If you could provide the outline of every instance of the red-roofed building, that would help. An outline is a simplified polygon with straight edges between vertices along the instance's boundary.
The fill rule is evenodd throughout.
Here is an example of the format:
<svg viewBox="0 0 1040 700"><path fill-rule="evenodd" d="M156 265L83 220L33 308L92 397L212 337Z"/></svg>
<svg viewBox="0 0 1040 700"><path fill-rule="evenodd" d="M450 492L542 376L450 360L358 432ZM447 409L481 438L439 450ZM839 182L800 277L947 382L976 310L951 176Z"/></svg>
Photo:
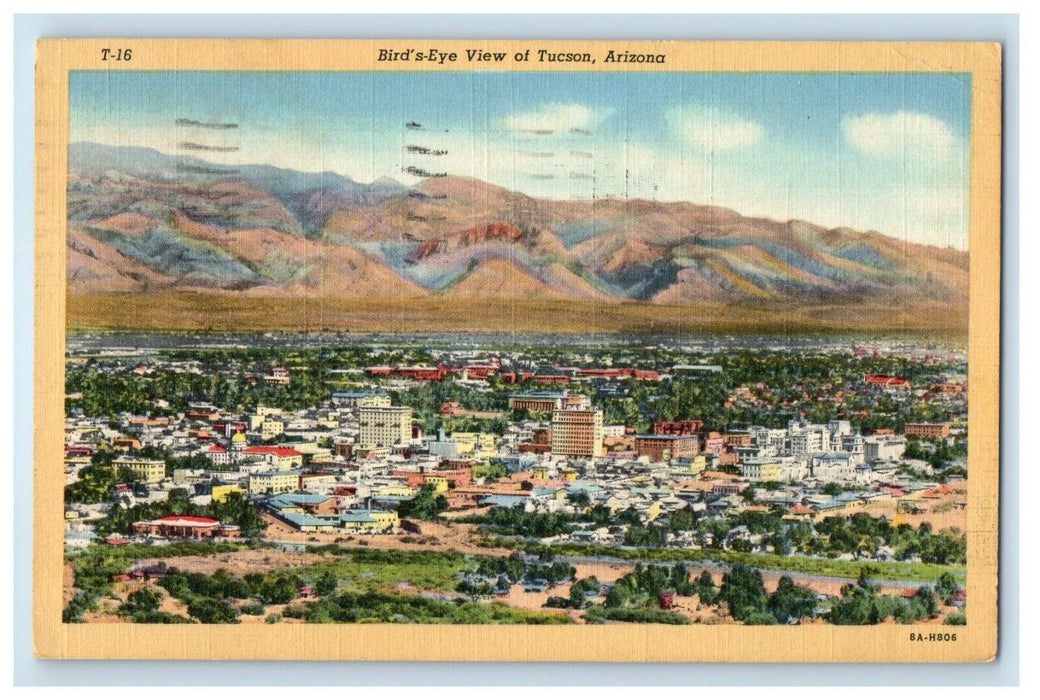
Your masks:
<svg viewBox="0 0 1040 700"><path fill-rule="evenodd" d="M303 454L291 448L272 446L256 446L245 448L243 454L248 458L260 458L277 469L282 470L289 470L303 467Z"/></svg>
<svg viewBox="0 0 1040 700"><path fill-rule="evenodd" d="M204 453L205 456L216 465L225 465L230 463L230 454L227 449L218 444L212 444Z"/></svg>
<svg viewBox="0 0 1040 700"><path fill-rule="evenodd" d="M238 526L224 523L215 519L201 516L181 515L169 515L150 521L140 521L133 523L132 527L135 533L144 535L193 539L209 539L217 537L224 537L235 538L241 536Z"/></svg>
<svg viewBox="0 0 1040 700"><path fill-rule="evenodd" d="M909 380L903 378L884 375L876 375L866 374L864 382L869 385L882 387L887 391L909 391L911 387Z"/></svg>

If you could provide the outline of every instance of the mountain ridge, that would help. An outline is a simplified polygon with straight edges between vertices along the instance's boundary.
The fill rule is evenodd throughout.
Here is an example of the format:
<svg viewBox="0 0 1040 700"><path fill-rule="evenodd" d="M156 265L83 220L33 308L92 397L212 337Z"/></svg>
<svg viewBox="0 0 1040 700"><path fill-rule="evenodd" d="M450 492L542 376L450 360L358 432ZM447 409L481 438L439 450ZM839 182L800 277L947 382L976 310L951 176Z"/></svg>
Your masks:
<svg viewBox="0 0 1040 700"><path fill-rule="evenodd" d="M374 298L519 299L537 298L670 306L779 304L789 306L917 304L921 307L967 309L968 252L904 241L876 232L741 215L733 209L690 202L659 202L643 199L545 200L478 180L459 176L429 177L410 188L386 177L366 185L334 172L310 173L255 164L220 166L193 156L173 156L146 148L80 143L70 144L68 231L70 294L140 293L186 291L254 297Z"/></svg>

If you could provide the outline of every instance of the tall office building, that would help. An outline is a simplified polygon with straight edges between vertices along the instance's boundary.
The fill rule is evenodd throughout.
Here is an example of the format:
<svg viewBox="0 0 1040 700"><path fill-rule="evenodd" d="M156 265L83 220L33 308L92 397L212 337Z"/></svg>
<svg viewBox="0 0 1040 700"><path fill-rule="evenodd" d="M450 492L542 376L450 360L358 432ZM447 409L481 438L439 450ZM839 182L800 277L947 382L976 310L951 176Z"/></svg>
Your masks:
<svg viewBox="0 0 1040 700"><path fill-rule="evenodd" d="M550 452L554 455L588 457L600 457L604 455L603 442L603 413L599 410L573 410L554 410L552 416L552 447Z"/></svg>
<svg viewBox="0 0 1040 700"><path fill-rule="evenodd" d="M398 444L410 442L412 434L412 408L407 406L362 406L359 410L359 420L360 428L359 445L364 448L381 447L391 447Z"/></svg>

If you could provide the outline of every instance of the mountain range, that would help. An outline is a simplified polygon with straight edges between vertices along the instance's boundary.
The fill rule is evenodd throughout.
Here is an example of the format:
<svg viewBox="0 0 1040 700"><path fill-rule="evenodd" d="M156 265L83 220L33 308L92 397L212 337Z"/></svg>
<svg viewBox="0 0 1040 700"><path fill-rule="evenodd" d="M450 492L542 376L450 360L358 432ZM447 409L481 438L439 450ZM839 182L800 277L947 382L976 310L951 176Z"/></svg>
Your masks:
<svg viewBox="0 0 1040 700"><path fill-rule="evenodd" d="M730 209L691 203L608 198L576 201L540 200L478 180L453 176L429 177L410 188L387 177L366 185L332 172L308 173L262 165L227 166L143 148L74 143L69 148L68 221L68 290L70 295L199 293L224 298L383 299L485 301L515 299L694 307L700 305L807 307L833 304L967 309L968 252L906 242L880 233L744 216Z"/></svg>

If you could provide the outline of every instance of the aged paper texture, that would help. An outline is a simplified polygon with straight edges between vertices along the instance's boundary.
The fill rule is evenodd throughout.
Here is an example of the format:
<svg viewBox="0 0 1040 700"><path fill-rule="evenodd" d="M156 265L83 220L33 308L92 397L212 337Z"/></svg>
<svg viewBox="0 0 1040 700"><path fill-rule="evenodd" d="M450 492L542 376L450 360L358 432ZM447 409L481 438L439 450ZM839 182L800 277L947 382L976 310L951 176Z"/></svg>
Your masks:
<svg viewBox="0 0 1040 700"><path fill-rule="evenodd" d="M67 658L914 662L991 661L997 642L1001 47L979 43L155 40L41 40L37 57L34 643L37 656Z"/></svg>

